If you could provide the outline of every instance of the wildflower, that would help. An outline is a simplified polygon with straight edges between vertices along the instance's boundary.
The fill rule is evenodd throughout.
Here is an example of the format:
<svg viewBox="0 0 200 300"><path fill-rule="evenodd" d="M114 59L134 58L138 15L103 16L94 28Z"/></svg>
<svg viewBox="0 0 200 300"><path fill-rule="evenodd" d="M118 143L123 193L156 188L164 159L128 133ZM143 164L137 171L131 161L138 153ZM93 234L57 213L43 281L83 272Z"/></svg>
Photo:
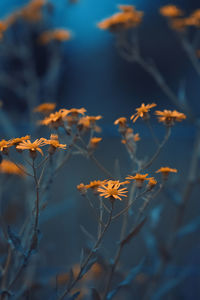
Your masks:
<svg viewBox="0 0 200 300"><path fill-rule="evenodd" d="M20 17L21 17L25 20L31 22L36 22L41 20L42 18L42 9L45 4L46 4L46 0L31 0L24 8L23 7L19 13Z"/></svg>
<svg viewBox="0 0 200 300"><path fill-rule="evenodd" d="M176 173L178 172L177 169L175 169L168 167L162 167L155 172L157 173L162 173L163 179L165 180L169 179L168 178L169 173Z"/></svg>
<svg viewBox="0 0 200 300"><path fill-rule="evenodd" d="M112 202L113 201L116 199L122 200L121 196L122 197L127 197L126 193L129 191L125 188L121 188L120 190L121 183L119 182L116 183L112 181L109 181L107 182L97 189L101 196L105 198L109 198Z"/></svg>
<svg viewBox="0 0 200 300"><path fill-rule="evenodd" d="M20 143L29 139L30 139L30 135L26 135L26 136L18 138L14 138L9 141L11 145L11 146L15 146L15 147Z"/></svg>
<svg viewBox="0 0 200 300"><path fill-rule="evenodd" d="M74 124L77 124L80 118L80 115L84 116L83 115L85 114L86 110L85 108L75 109L77 108L73 108L69 110L66 110L66 116L65 120L69 121L68 122L69 127L70 126Z"/></svg>
<svg viewBox="0 0 200 300"><path fill-rule="evenodd" d="M126 132L127 126L127 118L123 117L118 118L116 121L115 119L114 125L119 125L119 131L122 135L123 134Z"/></svg>
<svg viewBox="0 0 200 300"><path fill-rule="evenodd" d="M167 5L160 8L160 14L166 17L171 18L178 17L183 15L183 11L178 8L177 6L173 5Z"/></svg>
<svg viewBox="0 0 200 300"><path fill-rule="evenodd" d="M43 125L48 126L51 128L53 128L57 129L59 127L63 127L64 125L64 117L67 115L68 111L69 110L64 109L60 109L60 110L54 113L52 113L48 116L44 118L46 119L40 121L39 124Z"/></svg>
<svg viewBox="0 0 200 300"><path fill-rule="evenodd" d="M8 155L9 147L11 147L11 145L10 141L7 141L3 139L3 140L0 141L0 152L1 152L6 155Z"/></svg>
<svg viewBox="0 0 200 300"><path fill-rule="evenodd" d="M148 182L147 188L150 190L155 187L156 183L157 185L157 180L153 177L149 177L151 178L147 178Z"/></svg>
<svg viewBox="0 0 200 300"><path fill-rule="evenodd" d="M155 111L155 113L158 117L159 122L163 122L165 125L169 126L173 126L175 121L181 122L182 120L186 119L186 115L175 110L173 111L169 110L165 110L163 111Z"/></svg>
<svg viewBox="0 0 200 300"><path fill-rule="evenodd" d="M87 192L87 186L82 183L81 182L78 186L77 184L77 188L80 193L80 194L84 196Z"/></svg>
<svg viewBox="0 0 200 300"><path fill-rule="evenodd" d="M53 112L56 106L56 103L43 103L41 104L36 107L35 106L34 112L38 112L43 114L47 116L48 115L52 112Z"/></svg>
<svg viewBox="0 0 200 300"><path fill-rule="evenodd" d="M104 30L108 30L112 32L116 32L120 30L127 30L127 29L135 27L141 23L143 15L143 12L137 11L136 10L134 6L130 5L120 5L119 8L122 12L117 13L110 17L102 21L97 25L100 29Z"/></svg>
<svg viewBox="0 0 200 300"><path fill-rule="evenodd" d="M172 19L170 23L171 28L178 31L182 31L186 29L184 28L189 25L189 19L183 18L179 19L181 18L175 18L177 19Z"/></svg>
<svg viewBox="0 0 200 300"><path fill-rule="evenodd" d="M144 181L148 180L147 176L149 175L147 174L142 174L136 173L136 174L135 176L129 175L126 177L126 179L131 180L135 180L136 182L136 184L138 188L142 188L142 186L144 182Z"/></svg>
<svg viewBox="0 0 200 300"><path fill-rule="evenodd" d="M21 165L19 165L19 167L15 164L12 162L8 160L4 160L6 159L2 160L1 164L0 165L0 173L15 175L22 176L22 177L25 176L25 170L23 166Z"/></svg>
<svg viewBox="0 0 200 300"><path fill-rule="evenodd" d="M100 127L96 125L96 121L100 120L101 118L102 120L102 116L98 115L99 116L85 116L80 118L77 125L79 130L82 131L86 131L90 129L91 129L97 132L101 132L101 128Z"/></svg>
<svg viewBox="0 0 200 300"><path fill-rule="evenodd" d="M47 31L44 32L40 35L38 40L39 42L40 43L44 45L47 44L52 41L55 40L59 42L61 42L66 41L70 39L71 35L69 31L65 29L57 29L53 30Z"/></svg>
<svg viewBox="0 0 200 300"><path fill-rule="evenodd" d="M36 151L40 152L41 155L43 155L43 152L41 148L39 148L45 145L45 143L46 143L44 138L39 138L41 139L37 139L33 142L32 142L29 140L23 141L16 146L17 149L25 150L29 150L30 155L32 159L35 159L37 155L37 153Z"/></svg>
<svg viewBox="0 0 200 300"><path fill-rule="evenodd" d="M103 138L98 137L94 137L90 139L88 147L89 150L93 150L97 147L99 143L102 139Z"/></svg>
<svg viewBox="0 0 200 300"><path fill-rule="evenodd" d="M134 123L140 116L143 120L145 120L149 119L149 113L148 113L150 109L156 106L156 104L154 103L145 105L143 102L142 105L138 108L136 108L137 113L136 111L136 113L132 115L130 119L133 120Z"/></svg>
<svg viewBox="0 0 200 300"><path fill-rule="evenodd" d="M49 149L48 151L50 155L54 154L57 148L62 149L66 150L64 149L66 149L66 144L60 144L58 139L58 135L54 134L53 133L50 137L50 140L45 140L44 143L50 145Z"/></svg>

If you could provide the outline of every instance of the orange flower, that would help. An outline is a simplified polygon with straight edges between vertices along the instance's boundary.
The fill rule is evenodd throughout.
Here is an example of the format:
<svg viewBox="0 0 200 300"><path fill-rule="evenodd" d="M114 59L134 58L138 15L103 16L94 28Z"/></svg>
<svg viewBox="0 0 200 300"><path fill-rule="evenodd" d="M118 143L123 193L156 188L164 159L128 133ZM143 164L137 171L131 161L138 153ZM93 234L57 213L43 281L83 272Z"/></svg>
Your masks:
<svg viewBox="0 0 200 300"><path fill-rule="evenodd" d="M168 167L161 167L160 169L155 172L158 173L162 173L163 178L165 181L168 177L169 173L177 173L178 172L177 169L175 169Z"/></svg>
<svg viewBox="0 0 200 300"><path fill-rule="evenodd" d="M81 195L85 195L87 192L87 186L82 183L81 182L78 186L77 184L77 188Z"/></svg>
<svg viewBox="0 0 200 300"><path fill-rule="evenodd" d="M47 141L43 138L39 138L41 139L37 139L33 142L29 141L31 140L23 141L18 145L15 147L18 149L25 150L29 150L31 158L36 158L37 153L36 151L40 152L41 155L43 155L43 152L41 148L40 147L44 146L46 142L44 141Z"/></svg>
<svg viewBox="0 0 200 300"><path fill-rule="evenodd" d="M52 113L47 117L43 120L38 123L42 125L49 126L50 128L54 128L57 129L59 127L63 127L64 123L64 119L68 112L68 110L64 109L60 109L60 110L54 113Z"/></svg>
<svg viewBox="0 0 200 300"><path fill-rule="evenodd" d="M77 108L73 108L69 110L66 110L65 120L67 120L69 126L72 126L73 124L77 124L80 118L80 115L84 116L83 115L85 114L86 110L85 108L75 109Z"/></svg>
<svg viewBox="0 0 200 300"><path fill-rule="evenodd" d="M114 201L116 199L122 200L121 197L127 197L126 193L129 191L125 188L121 188L120 190L120 182L116 183L111 180L110 180L97 189L101 196L105 198L110 198L111 201Z"/></svg>
<svg viewBox="0 0 200 300"><path fill-rule="evenodd" d="M20 143L29 139L30 139L30 135L26 135L26 136L18 138L14 138L9 141L11 145L12 146L16 146Z"/></svg>
<svg viewBox="0 0 200 300"><path fill-rule="evenodd" d="M3 33L7 30L7 26L5 22L6 21L0 21L0 41L3 36Z"/></svg>
<svg viewBox="0 0 200 300"><path fill-rule="evenodd" d="M56 103L43 103L41 104L34 109L34 112L38 112L43 114L45 115L49 115L53 110L54 112L55 106L56 108Z"/></svg>
<svg viewBox="0 0 200 300"><path fill-rule="evenodd" d="M124 127L126 127L127 122L127 118L123 117L118 118L116 121L115 119L114 125L118 125Z"/></svg>
<svg viewBox="0 0 200 300"><path fill-rule="evenodd" d="M140 117L145 120L147 120L149 117L149 113L148 113L151 108L156 106L156 104L154 103L145 105L143 102L142 105L138 108L136 108L136 112L137 111L134 115L132 115L130 119L134 121L132 122L134 122Z"/></svg>
<svg viewBox="0 0 200 300"><path fill-rule="evenodd" d="M95 189L102 185L105 181L97 180L93 180L95 181L91 181L88 185L85 186L88 188Z"/></svg>
<svg viewBox="0 0 200 300"><path fill-rule="evenodd" d="M169 110L166 110L162 111L155 111L155 113L158 117L159 122L163 122L165 125L170 126L174 125L174 122L177 121L179 122L185 119L186 119L186 115L175 110L173 111Z"/></svg>
<svg viewBox="0 0 200 300"><path fill-rule="evenodd" d="M97 25L100 29L107 30L113 32L121 30L126 30L130 28L134 27L141 23L142 18L143 16L143 12L137 11L136 10L134 6L128 5L120 5L119 8L122 11L118 13L117 13L110 17L104 20Z"/></svg>
<svg viewBox="0 0 200 300"><path fill-rule="evenodd" d="M78 123L77 125L79 130L82 131L86 131L90 129L92 129L97 132L101 132L101 128L98 126L96 126L96 121L100 120L101 118L102 120L102 116L98 115L100 116L85 116L79 119Z"/></svg>
<svg viewBox="0 0 200 300"><path fill-rule="evenodd" d="M172 19L170 23L171 28L178 31L182 31L185 30L186 25L187 26L190 26L191 24L191 20L184 18L178 18L176 19Z"/></svg>
<svg viewBox="0 0 200 300"><path fill-rule="evenodd" d="M142 174L136 173L136 174L135 176L129 175L126 177L126 179L131 180L136 180L136 184L138 188L142 188L143 182L149 179L147 178L148 174Z"/></svg>
<svg viewBox="0 0 200 300"><path fill-rule="evenodd" d="M61 42L69 40L71 37L71 35L69 31L65 29L54 29L56 30L46 31L44 32L40 35L38 40L39 42L40 43L44 45L49 43L50 42L54 40Z"/></svg>
<svg viewBox="0 0 200 300"><path fill-rule="evenodd" d="M11 147L12 146L10 142L11 141L7 141L3 139L3 140L0 141L0 152L1 152L6 155L8 154L8 150L10 146Z"/></svg>
<svg viewBox="0 0 200 300"><path fill-rule="evenodd" d="M102 139L103 138L97 137L93 137L92 139L91 137L88 147L90 149L95 149L99 143Z"/></svg>
<svg viewBox="0 0 200 300"><path fill-rule="evenodd" d="M153 177L149 177L151 178L147 178L148 182L148 187L150 190L155 187L156 183L157 185L157 180Z"/></svg>
<svg viewBox="0 0 200 300"><path fill-rule="evenodd" d="M3 160L0 165L0 173L10 174L12 175L25 176L25 170L23 166L21 165L19 165L19 167L12 162L8 160Z"/></svg>
<svg viewBox="0 0 200 300"><path fill-rule="evenodd" d="M54 154L57 148L62 149L66 150L64 149L66 149L66 144L60 144L58 139L58 135L54 134L53 133L50 137L50 140L45 140L44 143L48 145L50 145L49 150L48 149L50 155Z"/></svg>
<svg viewBox="0 0 200 300"><path fill-rule="evenodd" d="M123 117L120 118L119 117L116 121L115 119L114 125L119 125L119 127L118 131L122 134L124 134L126 132L127 126L127 118Z"/></svg>
<svg viewBox="0 0 200 300"><path fill-rule="evenodd" d="M41 20L42 18L42 9L45 4L46 4L46 0L33 0L31 1L19 11L19 15L25 20L31 22L36 22Z"/></svg>
<svg viewBox="0 0 200 300"><path fill-rule="evenodd" d="M181 16L183 15L183 11L178 8L177 6L173 5L167 5L160 8L160 14L166 17L172 18Z"/></svg>

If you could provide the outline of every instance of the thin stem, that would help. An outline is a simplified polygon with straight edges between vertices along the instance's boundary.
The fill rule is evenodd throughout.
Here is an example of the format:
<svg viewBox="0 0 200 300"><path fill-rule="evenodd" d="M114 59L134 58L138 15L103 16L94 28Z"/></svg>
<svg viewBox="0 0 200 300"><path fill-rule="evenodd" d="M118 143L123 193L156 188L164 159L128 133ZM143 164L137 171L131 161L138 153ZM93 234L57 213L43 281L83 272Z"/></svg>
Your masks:
<svg viewBox="0 0 200 300"><path fill-rule="evenodd" d="M80 270L78 274L71 284L70 285L64 292L57 300L63 300L69 293L72 289L82 277L85 269L91 259L95 253L96 250L99 246L100 245L103 238L111 223L112 219L112 215L114 207L114 203L112 201L112 205L111 212L108 219L107 223L105 226L105 227L100 236L96 242L92 249L85 260L81 266Z"/></svg>
<svg viewBox="0 0 200 300"><path fill-rule="evenodd" d="M159 145L157 150L150 160L139 169L138 172L141 172L139 171L144 170L151 166L151 165L154 161L159 155L162 149L168 140L170 136L171 132L171 127L167 127L167 131L165 136L161 144Z"/></svg>

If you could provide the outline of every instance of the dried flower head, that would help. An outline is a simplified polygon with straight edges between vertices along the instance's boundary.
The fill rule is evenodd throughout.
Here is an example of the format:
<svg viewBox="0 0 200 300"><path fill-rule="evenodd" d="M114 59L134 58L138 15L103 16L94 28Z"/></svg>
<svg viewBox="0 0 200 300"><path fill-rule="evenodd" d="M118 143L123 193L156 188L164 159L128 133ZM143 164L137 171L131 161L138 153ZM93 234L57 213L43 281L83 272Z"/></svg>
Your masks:
<svg viewBox="0 0 200 300"><path fill-rule="evenodd" d="M55 41L62 42L67 41L71 38L71 34L68 30L64 29L56 29L54 30L46 31L41 34L38 39L39 43L44 45L50 43L51 41Z"/></svg>
<svg viewBox="0 0 200 300"><path fill-rule="evenodd" d="M99 195L105 198L109 198L112 202L113 201L116 199L122 200L121 196L122 197L127 197L126 193L128 193L128 190L125 188L120 188L121 185L120 182L117 182L115 181L110 180L108 181L96 190L101 194Z"/></svg>
<svg viewBox="0 0 200 300"><path fill-rule="evenodd" d="M160 8L160 14L166 17L171 18L178 17L183 15L183 11L176 6L174 5L167 5Z"/></svg>
<svg viewBox="0 0 200 300"><path fill-rule="evenodd" d="M57 103L43 103L39 105L40 106L35 107L34 112L37 112L42 113L42 114L47 116L48 115L55 110L56 104Z"/></svg>
<svg viewBox="0 0 200 300"><path fill-rule="evenodd" d="M155 172L157 173L162 173L163 178L164 180L168 179L169 172L170 173L176 173L178 172L177 169L172 168L168 167L162 167Z"/></svg>
<svg viewBox="0 0 200 300"><path fill-rule="evenodd" d="M145 105L143 102L142 105L138 108L136 108L137 113L136 111L136 113L132 115L130 119L134 121L132 122L134 122L140 117L144 120L150 119L148 118L150 117L148 112L149 112L150 109L156 106L156 104L154 103Z"/></svg>
<svg viewBox="0 0 200 300"><path fill-rule="evenodd" d="M169 110L166 110L162 111L155 111L155 113L158 117L159 122L163 122L165 125L169 126L173 126L176 121L179 122L180 122L185 119L186 119L186 115L175 110L173 111Z"/></svg>
<svg viewBox="0 0 200 300"><path fill-rule="evenodd" d="M141 23L143 15L143 12L137 11L134 6L130 5L120 5L119 8L122 12L117 13L110 17L98 23L98 27L103 30L108 30L112 32L117 32L121 30L126 30L137 26Z"/></svg>
<svg viewBox="0 0 200 300"><path fill-rule="evenodd" d="M25 176L25 168L21 165L19 165L19 167L15 164L9 160L4 160L6 159L2 160L2 161L0 165L0 173L8 174L12 175Z"/></svg>
<svg viewBox="0 0 200 300"><path fill-rule="evenodd" d="M23 141L16 146L17 149L25 150L29 150L30 155L32 159L35 159L37 155L37 153L36 151L40 152L41 155L43 155L43 152L41 148L43 146L46 144L46 139L42 138L38 139L37 139L33 142L32 142L29 140Z"/></svg>
<svg viewBox="0 0 200 300"><path fill-rule="evenodd" d="M142 188L144 181L148 180L147 176L149 175L147 174L142 174L136 173L136 174L135 176L129 175L125 178L129 180L134 180L136 181L136 185L138 188Z"/></svg>

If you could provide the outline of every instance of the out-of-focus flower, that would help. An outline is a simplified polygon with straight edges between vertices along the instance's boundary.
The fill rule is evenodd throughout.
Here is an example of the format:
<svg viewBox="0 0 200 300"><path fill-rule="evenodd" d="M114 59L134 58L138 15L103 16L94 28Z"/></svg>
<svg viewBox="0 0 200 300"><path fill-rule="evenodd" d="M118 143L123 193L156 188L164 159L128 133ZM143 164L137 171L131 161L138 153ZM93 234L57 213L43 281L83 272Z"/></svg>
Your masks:
<svg viewBox="0 0 200 300"><path fill-rule="evenodd" d="M172 168L168 167L162 167L155 172L157 173L162 173L163 178L165 181L168 177L169 173L176 173L178 172L177 169Z"/></svg>
<svg viewBox="0 0 200 300"><path fill-rule="evenodd" d="M143 102L142 105L138 108L136 108L137 113L136 111L136 113L132 115L130 119L133 120L134 123L140 116L143 120L145 120L149 119L150 115L149 117L149 110L157 105L154 103L145 105Z"/></svg>
<svg viewBox="0 0 200 300"><path fill-rule="evenodd" d="M0 21L0 41L2 39L3 35L3 33L7 30L7 26L5 22L4 21Z"/></svg>
<svg viewBox="0 0 200 300"><path fill-rule="evenodd" d="M144 181L148 180L147 176L149 175L147 174L141 174L137 173L135 176L129 175L125 178L129 180L134 180L136 181L136 185L138 188L142 188Z"/></svg>
<svg viewBox="0 0 200 300"><path fill-rule="evenodd" d="M123 117L119 117L121 118L116 119L114 123L114 125L118 125L119 127L118 131L122 134L124 134L126 132L127 128L127 118Z"/></svg>
<svg viewBox="0 0 200 300"><path fill-rule="evenodd" d="M3 139L0 141L0 152L1 152L6 155L8 154L9 148L10 147L12 146L10 141L7 141Z"/></svg>
<svg viewBox="0 0 200 300"><path fill-rule="evenodd" d="M38 42L39 40L39 43L44 45L50 43L48 42L55 41L62 42L67 41L71 38L71 34L68 30L64 29L53 29L55 30L51 30L43 32L39 37Z"/></svg>
<svg viewBox="0 0 200 300"><path fill-rule="evenodd" d="M29 150L29 151L31 158L35 159L37 155L37 153L36 151L40 152L41 155L43 155L43 151L42 151L41 147L45 145L46 143L44 138L39 138L41 139L37 139L33 142L32 142L29 140L23 141L16 146L17 149L25 150Z"/></svg>
<svg viewBox="0 0 200 300"><path fill-rule="evenodd" d="M176 6L174 5L167 5L160 8L160 14L166 17L171 18L178 17L183 15L183 11Z"/></svg>
<svg viewBox="0 0 200 300"><path fill-rule="evenodd" d="M187 25L188 27L189 25L189 19L185 18L175 18L171 20L170 23L171 28L177 31L184 31Z"/></svg>
<svg viewBox="0 0 200 300"><path fill-rule="evenodd" d="M157 180L153 177L149 177L151 178L147 178L148 180L147 188L151 190L153 188L154 188L157 183Z"/></svg>
<svg viewBox="0 0 200 300"><path fill-rule="evenodd" d="M20 165L19 166L19 167L15 164L9 160L4 160L6 159L2 160L1 164L0 165L0 173L8 174L12 175L25 176L25 170L24 166Z"/></svg>
<svg viewBox="0 0 200 300"><path fill-rule="evenodd" d="M83 132L88 130L91 129L97 132L101 132L101 128L100 127L96 125L96 121L100 120L101 118L102 120L102 116L98 115L99 116L85 116L80 118L78 122L77 126L79 130L79 131L83 131Z"/></svg>
<svg viewBox="0 0 200 300"><path fill-rule="evenodd" d="M45 140L44 143L48 145L50 145L49 149L48 151L50 155L51 153L51 155L55 153L56 149L64 149L65 151L66 147L66 144L60 144L59 142L58 135L54 134L53 133L50 137L50 140Z"/></svg>
<svg viewBox="0 0 200 300"><path fill-rule="evenodd" d="M97 25L100 29L112 31L110 32L116 32L122 30L126 30L137 26L141 23L143 15L143 12L139 11L136 10L134 6L130 5L120 5L119 8L122 12L117 13L110 17L102 21Z"/></svg>
<svg viewBox="0 0 200 300"><path fill-rule="evenodd" d="M52 113L43 120L39 121L39 124L41 125L50 126L48 127L53 128L57 129L59 127L63 127L64 125L64 119L68 112L68 110L64 109L60 109L59 111Z"/></svg>
<svg viewBox="0 0 200 300"><path fill-rule="evenodd" d="M42 9L46 3L46 0L33 0L31 1L19 11L19 16L25 20L31 22L36 22L41 20L42 18Z"/></svg>
<svg viewBox="0 0 200 300"><path fill-rule="evenodd" d="M98 145L102 139L103 138L98 137L94 137L92 138L91 138L89 142L88 149L94 150Z"/></svg>
<svg viewBox="0 0 200 300"><path fill-rule="evenodd" d="M116 183L111 180L108 181L96 190L101 194L99 195L105 198L109 198L112 202L113 201L116 199L122 200L121 196L122 197L127 197L126 193L128 193L128 192L127 188L120 188L121 185L120 182L118 182Z"/></svg>
<svg viewBox="0 0 200 300"><path fill-rule="evenodd" d="M42 113L42 114L47 116L48 115L55 110L56 104L57 103L43 103L34 108L34 112L37 112Z"/></svg>
<svg viewBox="0 0 200 300"><path fill-rule="evenodd" d="M185 119L186 119L186 115L175 110L173 111L169 110L166 110L162 111L155 111L155 113L158 117L159 122L163 122L165 125L169 126L173 126L176 121L179 122L180 122Z"/></svg>

